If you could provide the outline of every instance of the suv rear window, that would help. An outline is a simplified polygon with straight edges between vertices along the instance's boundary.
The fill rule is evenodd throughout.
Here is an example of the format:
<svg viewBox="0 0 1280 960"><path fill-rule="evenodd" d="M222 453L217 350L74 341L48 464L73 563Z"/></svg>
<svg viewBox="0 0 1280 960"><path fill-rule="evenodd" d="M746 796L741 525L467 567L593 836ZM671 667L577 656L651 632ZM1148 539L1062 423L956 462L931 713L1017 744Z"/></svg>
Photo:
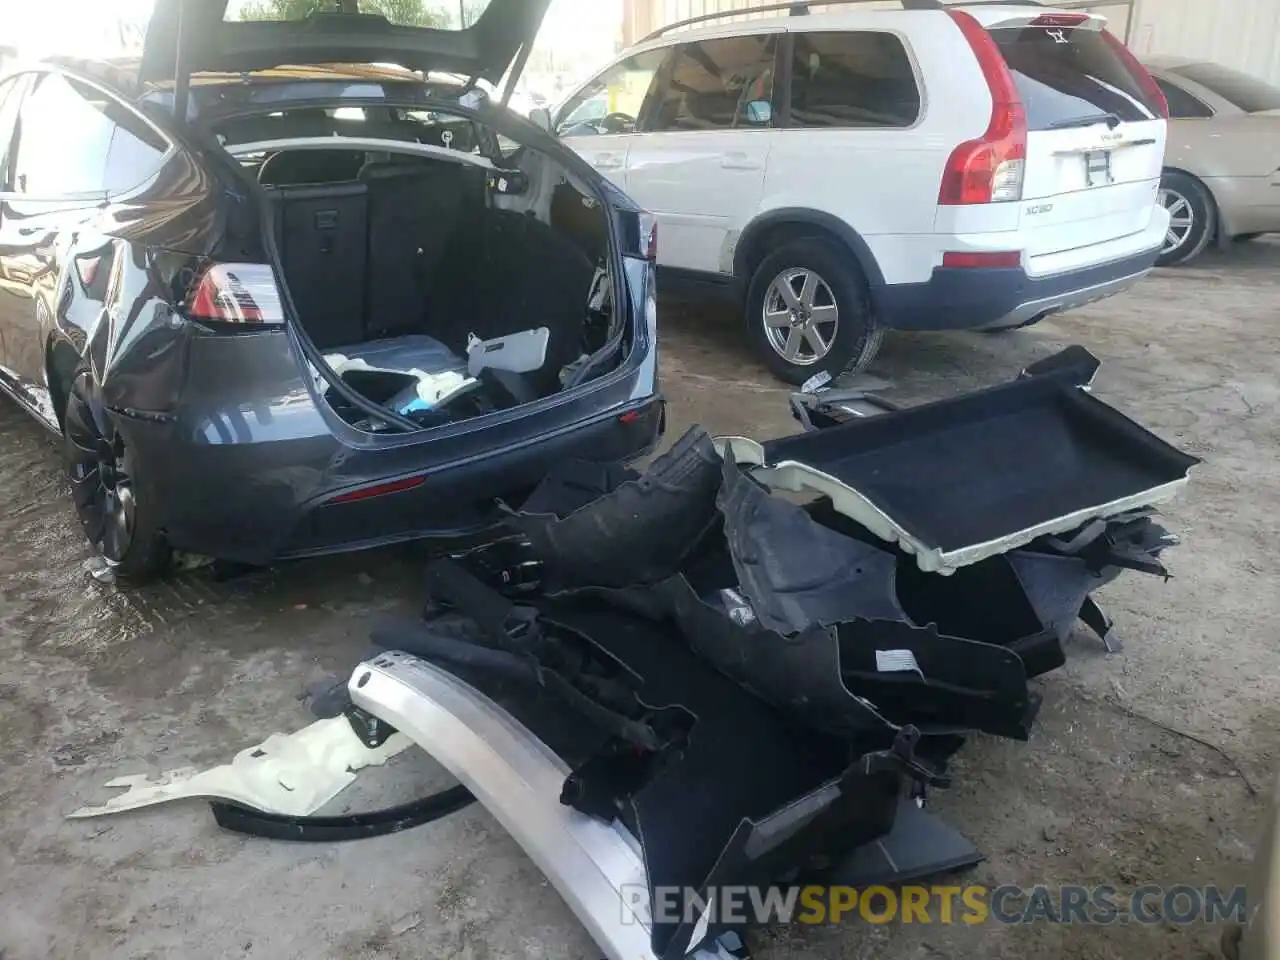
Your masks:
<svg viewBox="0 0 1280 960"><path fill-rule="evenodd" d="M1042 130L1071 125L1107 114L1115 115L1122 122L1146 121L1159 116L1158 110L1116 51L1107 42L1100 31L1087 28L1018 27L991 29L991 33L1007 62L1026 110L1030 130Z"/></svg>
<svg viewBox="0 0 1280 960"><path fill-rule="evenodd" d="M1252 76L1212 63L1197 63L1171 68L1169 72L1185 78L1206 88L1246 112L1251 113L1280 109L1280 89Z"/></svg>

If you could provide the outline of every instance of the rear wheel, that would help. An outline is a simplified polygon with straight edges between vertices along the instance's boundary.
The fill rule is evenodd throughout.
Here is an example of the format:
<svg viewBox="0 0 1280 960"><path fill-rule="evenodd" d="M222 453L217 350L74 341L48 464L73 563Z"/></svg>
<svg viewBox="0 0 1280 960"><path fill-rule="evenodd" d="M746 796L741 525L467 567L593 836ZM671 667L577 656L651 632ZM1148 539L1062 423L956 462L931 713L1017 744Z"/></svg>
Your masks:
<svg viewBox="0 0 1280 960"><path fill-rule="evenodd" d="M76 373L67 401L64 425L66 460L75 508L85 534L120 581L138 583L153 579L165 571L171 555L167 545L156 527L151 511L142 496L143 487L139 483L139 465L107 414L94 402L92 378L87 370Z"/></svg>
<svg viewBox="0 0 1280 960"><path fill-rule="evenodd" d="M1162 250L1157 260L1157 266L1173 266L1188 263L1202 253L1213 235L1215 208L1207 189L1195 178L1177 171L1165 171L1158 196L1160 204L1169 212L1171 220Z"/></svg>
<svg viewBox="0 0 1280 960"><path fill-rule="evenodd" d="M866 368L877 354L884 333L874 322L865 281L853 261L851 253L822 238L801 238L786 244L760 262L752 278L747 296L746 317L750 338L774 374L786 382L797 385L824 371L834 378Z"/></svg>

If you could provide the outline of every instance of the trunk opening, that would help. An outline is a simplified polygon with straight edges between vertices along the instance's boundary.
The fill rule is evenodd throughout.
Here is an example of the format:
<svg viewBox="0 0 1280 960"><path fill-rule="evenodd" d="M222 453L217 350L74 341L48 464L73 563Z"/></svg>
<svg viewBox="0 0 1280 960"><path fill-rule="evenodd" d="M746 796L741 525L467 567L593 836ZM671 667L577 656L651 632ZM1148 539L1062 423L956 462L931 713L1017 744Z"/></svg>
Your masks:
<svg viewBox="0 0 1280 960"><path fill-rule="evenodd" d="M230 147L256 175L271 206L282 277L290 292L302 330L323 357L328 369L315 371L317 383L333 410L351 425L371 433L395 429L346 401L327 383L337 376L361 397L427 429L538 401L579 385L588 366L591 379L616 369L626 353L616 334L626 318L625 308L615 315L609 210L552 157L528 148L501 150L496 136L473 121L433 114L399 114L398 140L413 131L415 143L388 141L381 122L349 139L309 133ZM315 123L297 112L270 118L275 129L288 134L294 122ZM616 347L602 364L598 355Z"/></svg>

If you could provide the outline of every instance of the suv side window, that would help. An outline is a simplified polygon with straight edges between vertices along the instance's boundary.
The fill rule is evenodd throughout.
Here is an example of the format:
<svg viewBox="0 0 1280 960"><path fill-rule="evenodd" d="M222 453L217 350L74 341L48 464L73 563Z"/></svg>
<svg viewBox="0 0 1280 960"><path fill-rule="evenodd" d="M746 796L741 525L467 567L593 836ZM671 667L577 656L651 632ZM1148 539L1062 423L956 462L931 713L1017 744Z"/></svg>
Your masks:
<svg viewBox="0 0 1280 960"><path fill-rule="evenodd" d="M138 185L155 172L169 145L150 126L96 88L60 74L51 73L41 76L21 107L13 191L37 199L116 192Z"/></svg>
<svg viewBox="0 0 1280 960"><path fill-rule="evenodd" d="M645 132L721 130L739 128L766 128L772 126L776 37L770 34L756 34L682 44L677 49L670 65L663 69L653 108L645 125Z"/></svg>
<svg viewBox="0 0 1280 960"><path fill-rule="evenodd" d="M557 122L557 133L563 137L626 133L632 133L653 84L654 78L669 52L666 47L637 54L607 69L563 106Z"/></svg>
<svg viewBox="0 0 1280 960"><path fill-rule="evenodd" d="M1157 76L1155 80L1165 95L1169 106L1172 119L1207 118L1214 116L1212 109L1184 89Z"/></svg>
<svg viewBox="0 0 1280 960"><path fill-rule="evenodd" d="M872 127L908 127L914 124L920 114L921 98L912 64L902 42L896 35L887 32L858 31L796 33L792 69L790 124L795 127Z"/></svg>

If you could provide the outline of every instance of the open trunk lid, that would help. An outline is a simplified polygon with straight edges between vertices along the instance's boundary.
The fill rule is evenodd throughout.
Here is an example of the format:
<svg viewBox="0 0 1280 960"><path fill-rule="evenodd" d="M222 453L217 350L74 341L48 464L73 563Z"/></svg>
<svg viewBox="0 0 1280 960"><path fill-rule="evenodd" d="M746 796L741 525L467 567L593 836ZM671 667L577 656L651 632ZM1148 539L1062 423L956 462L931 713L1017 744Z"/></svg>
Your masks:
<svg viewBox="0 0 1280 960"><path fill-rule="evenodd" d="M234 0L157 0L146 36L139 79L145 82L172 80L181 73L254 71L278 66L329 63L395 63L414 70L455 72L497 83L534 39L551 0L490 0L472 26L460 29L394 23L380 12L386 6L369 0L343 0L326 5L339 12L316 12L298 20L244 19L242 5ZM327 6L317 1L313 8Z"/></svg>
<svg viewBox="0 0 1280 960"><path fill-rule="evenodd" d="M1023 201L1019 227L1028 235L1031 274L1055 271L1045 260L1037 271L1036 258L1086 248L1144 231L1154 214L1168 128L1150 78L1114 37L1105 32L1105 19L1084 13L1023 13L1013 17L991 11L981 18L1006 59L1026 112L1028 128Z"/></svg>

